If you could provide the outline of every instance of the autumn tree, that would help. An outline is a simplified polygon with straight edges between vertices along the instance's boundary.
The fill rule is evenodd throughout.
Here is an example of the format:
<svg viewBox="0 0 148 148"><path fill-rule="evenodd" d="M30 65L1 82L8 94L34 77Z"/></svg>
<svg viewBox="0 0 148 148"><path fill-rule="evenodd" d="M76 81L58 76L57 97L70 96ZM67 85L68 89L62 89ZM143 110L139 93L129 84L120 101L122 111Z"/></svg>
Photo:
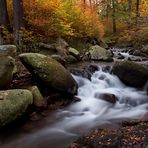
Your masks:
<svg viewBox="0 0 148 148"><path fill-rule="evenodd" d="M30 0L26 0L24 1L25 13L25 18L29 27L33 30L33 29L36 30L47 39L47 35L49 39L49 37L56 37L61 36L66 38L67 37L82 37L95 36L99 37L102 36L103 32L104 31L96 11L95 9L91 8L88 1L76 0L49 0L35 1L35 3L29 4L30 3L26 2ZM84 2L85 4L85 10L84 7Z"/></svg>

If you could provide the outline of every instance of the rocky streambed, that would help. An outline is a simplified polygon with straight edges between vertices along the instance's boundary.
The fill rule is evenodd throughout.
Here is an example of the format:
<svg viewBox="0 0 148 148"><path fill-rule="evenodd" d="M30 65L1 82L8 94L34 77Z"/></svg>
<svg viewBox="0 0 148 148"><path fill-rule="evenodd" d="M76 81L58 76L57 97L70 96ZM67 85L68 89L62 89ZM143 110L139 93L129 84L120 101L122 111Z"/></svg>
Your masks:
<svg viewBox="0 0 148 148"><path fill-rule="evenodd" d="M26 104L29 107L24 106L22 97L18 97L24 93L17 94L18 100L22 101L21 109L15 104L11 103L12 100L8 101L12 106L12 110L8 104L8 114L13 115L18 115L11 118L6 116L0 120L1 126L8 122L8 124L1 128L0 137L0 146L3 148L15 147L26 148L32 147L36 148L45 147L63 148L71 145L71 147L101 147L100 142L107 140L108 141L106 146L111 146L112 141L114 144L114 139L120 139L115 141L122 143L126 141L121 141L120 135L118 131L124 132L121 137L126 135L126 128L117 129L118 128L122 126L123 120L130 124L130 120L136 119L136 123L141 127L135 129L139 130L140 134L142 134L141 129L145 135L142 141L146 143L147 137L146 132L148 113L148 96L147 91L148 70L147 66L144 66L137 64L137 60L127 58L124 53L122 59L115 56L111 60L110 56L113 56L118 51L107 52L101 48L102 56L97 52L98 46L94 46L91 53L85 55L88 59L93 57L93 61L87 61L68 66L68 68L72 75L60 64L51 58L41 54L31 53L24 54L19 56L22 62L29 71L30 72L25 71L15 72L11 84L11 88L14 96L17 95L13 92L18 88L27 89L29 99L28 104L32 104L31 106ZM8 99L10 92L7 90L2 92L2 100ZM111 127L116 129L110 129L98 130L92 131L93 129ZM17 110L21 115L16 114L13 110L16 106L20 109ZM83 135L87 135L84 137L72 144L71 143ZM106 137L103 141L99 135ZM137 122L137 120L141 120L145 120L142 122ZM3 113L1 112L2 117L7 112ZM7 86L12 78L12 77L11 75L10 79ZM114 135L109 138L111 133ZM87 134L91 131L93 132L88 135ZM59 56L55 56L59 60ZM131 127L135 125L132 123ZM127 51L126 54L130 54ZM147 60L141 60L145 62ZM26 111L22 110L25 108ZM103 60L104 62L99 62Z"/></svg>

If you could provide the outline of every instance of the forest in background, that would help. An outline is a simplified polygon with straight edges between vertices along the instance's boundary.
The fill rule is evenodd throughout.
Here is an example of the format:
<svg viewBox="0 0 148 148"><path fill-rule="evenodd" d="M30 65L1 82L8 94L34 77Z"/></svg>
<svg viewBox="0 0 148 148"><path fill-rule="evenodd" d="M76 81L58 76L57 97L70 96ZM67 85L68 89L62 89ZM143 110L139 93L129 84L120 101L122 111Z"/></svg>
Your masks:
<svg viewBox="0 0 148 148"><path fill-rule="evenodd" d="M90 39L95 38L103 39L110 44L114 43L119 42L120 45L138 44L140 41L140 44L145 44L147 41L148 31L147 27L148 15L148 0L24 0L0 0L0 44L14 43L20 46L28 44L35 44L39 42L50 42L50 40L58 37L62 37L68 40L72 38L81 39L86 38Z"/></svg>

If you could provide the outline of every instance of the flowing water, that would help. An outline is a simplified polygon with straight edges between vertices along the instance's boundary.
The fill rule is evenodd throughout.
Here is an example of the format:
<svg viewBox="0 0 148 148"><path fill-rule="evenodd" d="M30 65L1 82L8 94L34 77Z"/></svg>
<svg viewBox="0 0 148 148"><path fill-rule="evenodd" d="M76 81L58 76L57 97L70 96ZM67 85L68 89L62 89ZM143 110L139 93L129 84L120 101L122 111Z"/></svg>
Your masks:
<svg viewBox="0 0 148 148"><path fill-rule="evenodd" d="M125 48L126 49L122 48L124 49L117 48L113 48L112 50L114 54L114 57L118 57L116 58L122 57L124 59L131 59L141 61L143 60L142 57L139 56L135 56L130 53L130 49L128 50Z"/></svg>
<svg viewBox="0 0 148 148"><path fill-rule="evenodd" d="M108 72L104 72L100 67L100 70L95 72L92 76L90 80L77 76L73 76L77 82L79 86L78 93L77 97L81 99L81 101L72 104L66 108L62 110L58 110L55 114L56 114L56 118L54 122L50 125L41 130L34 133L30 133L30 134L21 138L17 138L17 140L15 140L10 144L3 146L5 148L9 147L11 144L11 148L15 147L16 148L39 148L43 147L46 148L63 148L67 146L71 142L79 136L87 132L91 129L97 127L102 127L106 125L110 126L117 122L121 122L122 120L147 118L148 108L148 96L145 88L139 90L135 88L125 86L118 78L117 76L113 75ZM117 101L115 104L107 102L98 98L102 95L100 94L113 94L117 97Z"/></svg>

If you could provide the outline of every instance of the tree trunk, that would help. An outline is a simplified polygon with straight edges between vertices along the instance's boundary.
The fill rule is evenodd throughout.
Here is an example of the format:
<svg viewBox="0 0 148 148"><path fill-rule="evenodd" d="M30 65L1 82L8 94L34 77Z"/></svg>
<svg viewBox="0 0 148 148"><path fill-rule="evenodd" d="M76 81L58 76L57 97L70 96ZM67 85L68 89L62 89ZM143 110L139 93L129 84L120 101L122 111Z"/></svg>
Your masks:
<svg viewBox="0 0 148 148"><path fill-rule="evenodd" d="M10 26L8 25L10 25L9 20L7 8L7 4L6 0L0 0L0 44L3 44L3 27L7 28L8 30Z"/></svg>
<svg viewBox="0 0 148 148"><path fill-rule="evenodd" d="M9 20L7 8L7 4L6 0L0 0L0 25L6 26L9 25Z"/></svg>
<svg viewBox="0 0 148 148"><path fill-rule="evenodd" d="M112 19L113 31L114 35L116 32L116 20L115 11L116 13L115 8L115 0L112 0L112 8L113 10L112 15Z"/></svg>
<svg viewBox="0 0 148 148"><path fill-rule="evenodd" d="M129 16L131 16L132 12L132 0L128 0L128 6Z"/></svg>
<svg viewBox="0 0 148 148"><path fill-rule="evenodd" d="M85 10L86 4L86 0L83 0L84 8Z"/></svg>
<svg viewBox="0 0 148 148"><path fill-rule="evenodd" d="M0 25L0 45L4 44L3 43L3 36L2 27Z"/></svg>
<svg viewBox="0 0 148 148"><path fill-rule="evenodd" d="M108 22L110 8L110 4L109 0L106 0L106 16Z"/></svg>
<svg viewBox="0 0 148 148"><path fill-rule="evenodd" d="M89 0L89 4L91 8L92 6L92 2L93 1Z"/></svg>
<svg viewBox="0 0 148 148"><path fill-rule="evenodd" d="M14 21L13 19L14 23L14 27L13 25L14 29L13 27L14 31L14 42L19 45L21 44L21 37L20 30L23 26L24 28L23 13L23 0L13 0L13 11Z"/></svg>
<svg viewBox="0 0 148 148"><path fill-rule="evenodd" d="M136 3L136 24L138 24L138 19L140 16L140 8L139 10L140 4L140 0L137 0Z"/></svg>

